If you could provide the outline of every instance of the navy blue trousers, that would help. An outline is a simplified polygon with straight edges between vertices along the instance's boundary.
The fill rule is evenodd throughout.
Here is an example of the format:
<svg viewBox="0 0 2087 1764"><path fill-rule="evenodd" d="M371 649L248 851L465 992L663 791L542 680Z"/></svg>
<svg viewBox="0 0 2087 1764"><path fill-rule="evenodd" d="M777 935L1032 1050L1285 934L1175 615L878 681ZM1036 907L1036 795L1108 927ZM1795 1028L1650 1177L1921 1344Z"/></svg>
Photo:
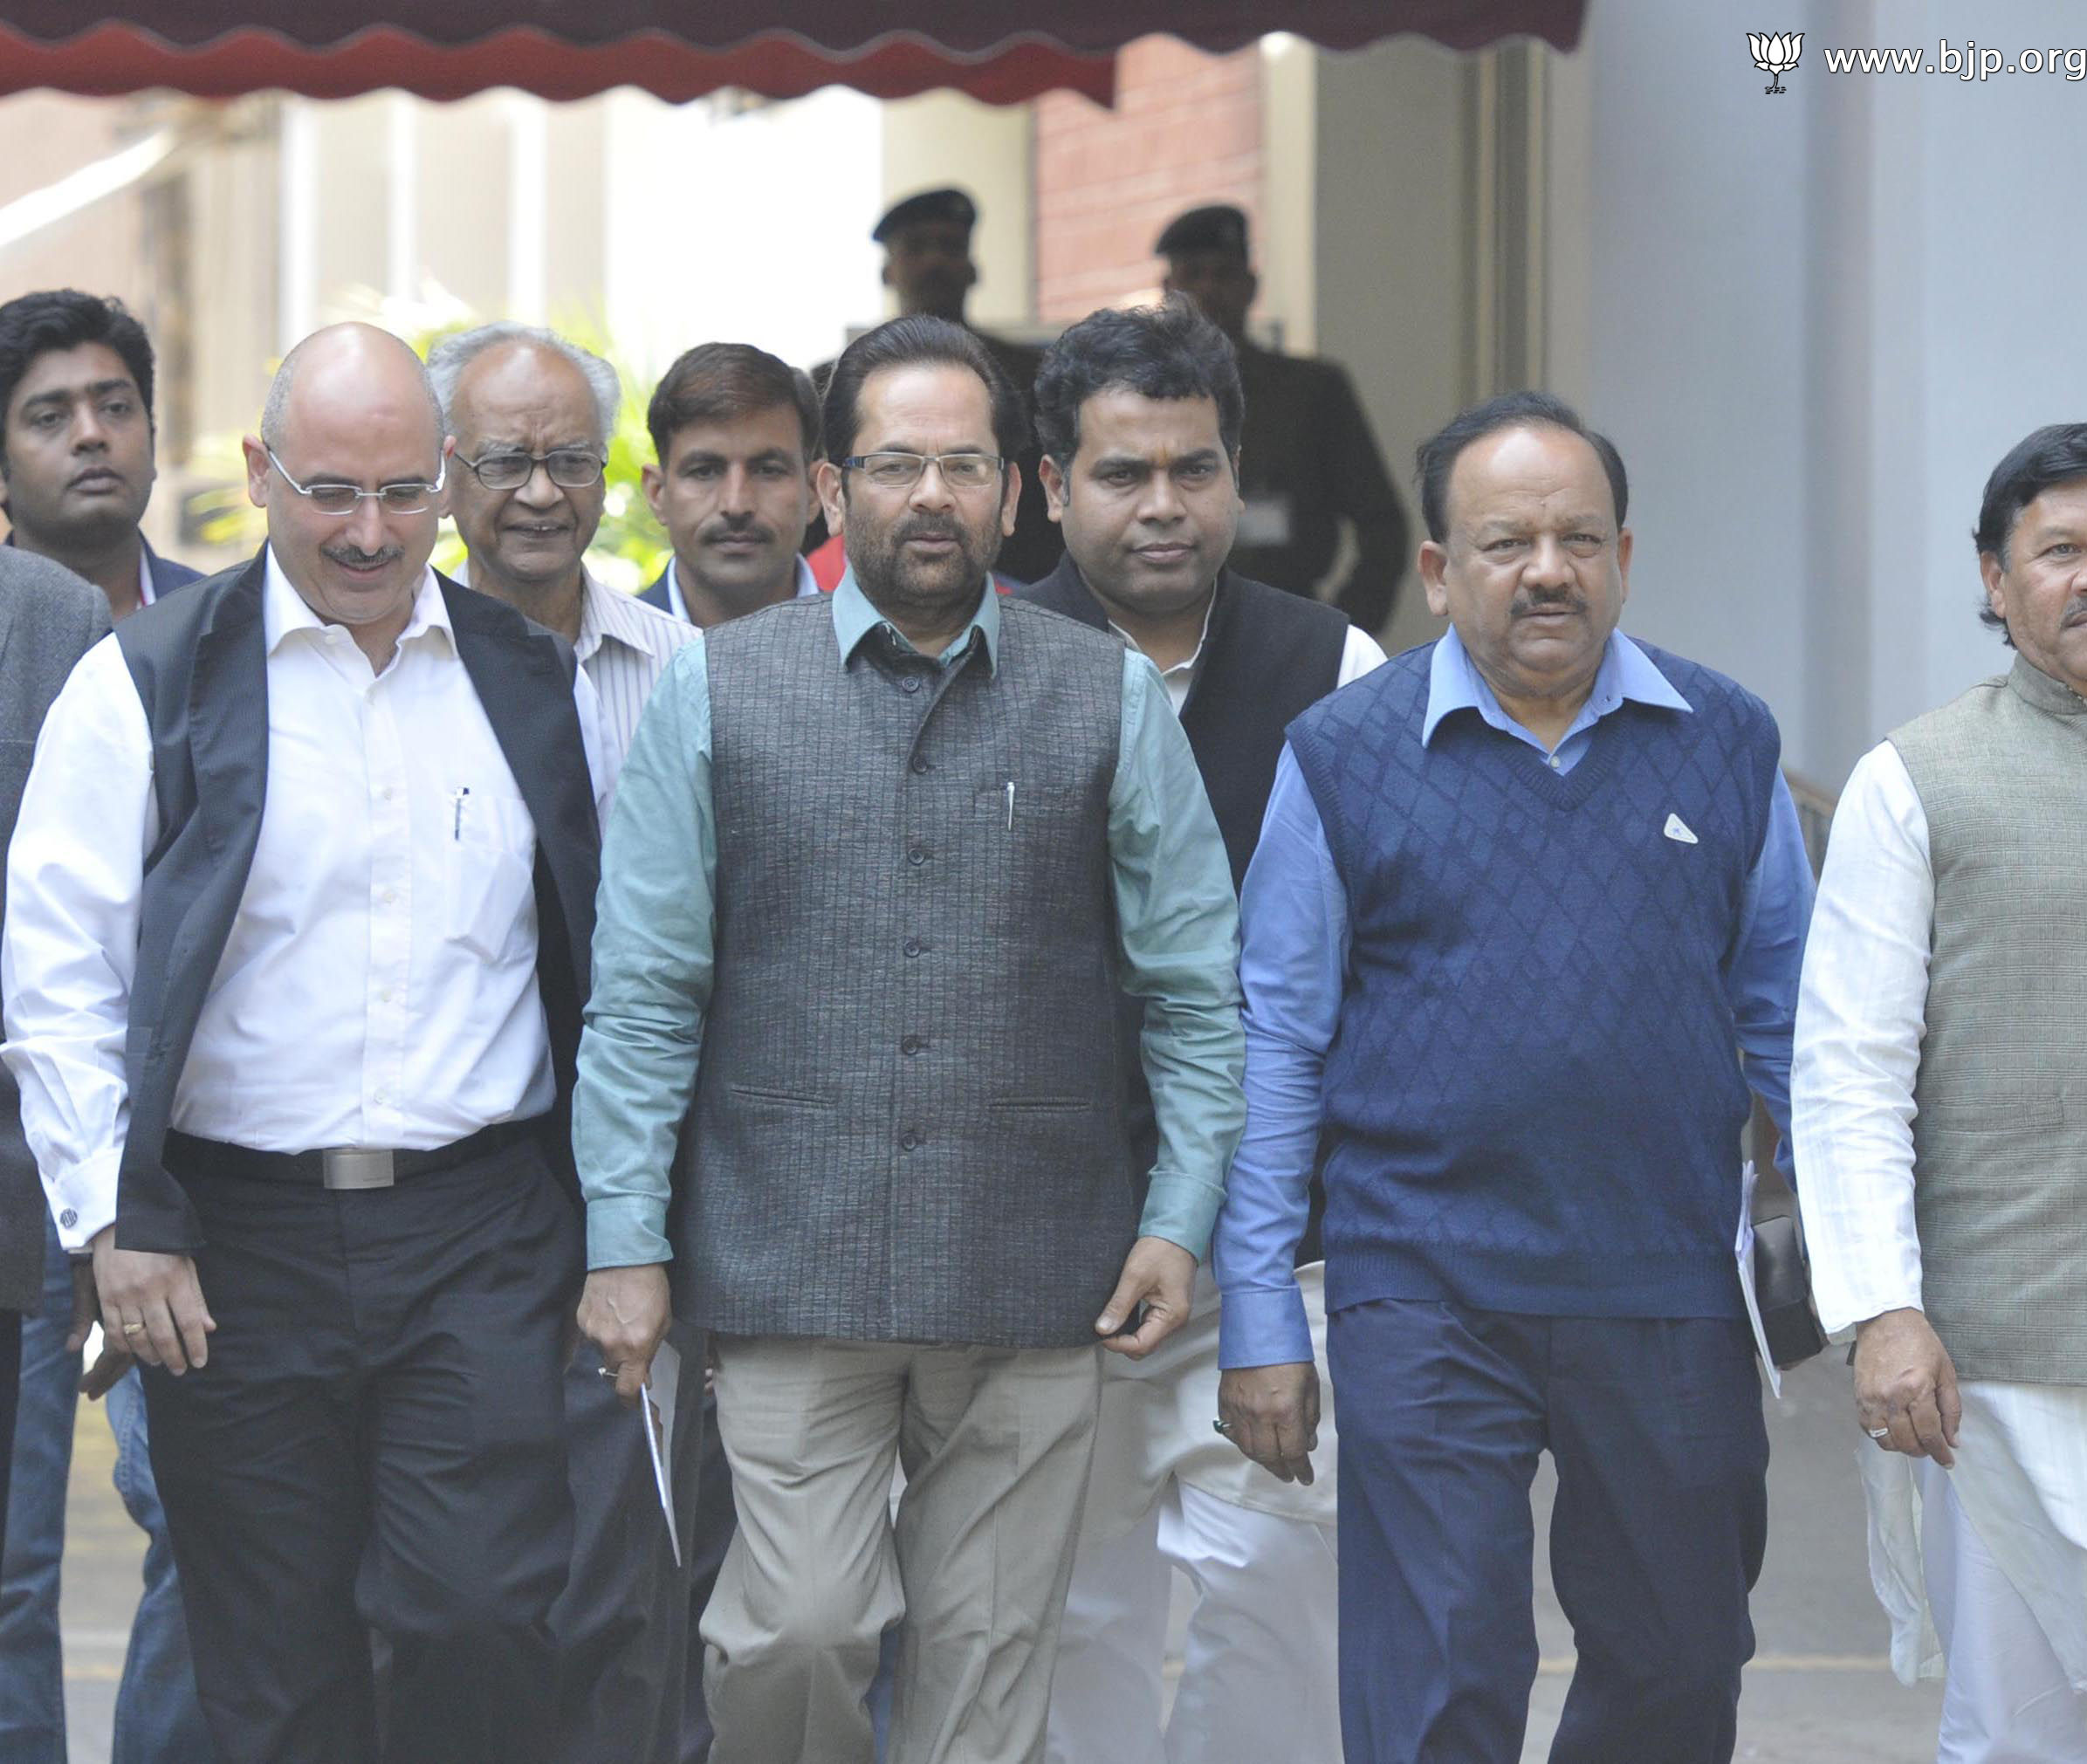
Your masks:
<svg viewBox="0 0 2087 1764"><path fill-rule="evenodd" d="M1532 1483L1541 1451L1552 1452L1559 1480L1549 1535L1554 1587L1574 1630L1577 1663L1550 1758L1555 1764L1727 1764L1733 1755L1741 1667L1754 1648L1747 1602L1765 1550L1768 1445L1750 1334L1744 1321L1546 1317L1482 1311L1437 1301L1380 1301L1341 1309L1330 1320L1328 1356L1339 1405L1340 1672L1346 1764L1514 1764L1521 1754L1538 1655L1534 1620Z"/></svg>

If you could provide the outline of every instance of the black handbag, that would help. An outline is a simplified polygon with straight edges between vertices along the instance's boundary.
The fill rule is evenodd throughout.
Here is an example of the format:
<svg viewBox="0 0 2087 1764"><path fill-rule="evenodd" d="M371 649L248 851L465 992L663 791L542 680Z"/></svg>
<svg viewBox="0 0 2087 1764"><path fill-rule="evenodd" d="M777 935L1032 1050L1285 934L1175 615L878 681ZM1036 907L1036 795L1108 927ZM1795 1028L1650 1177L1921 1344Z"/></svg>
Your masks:
<svg viewBox="0 0 2087 1764"><path fill-rule="evenodd" d="M1756 1219L1752 1254L1755 1295L1769 1356L1778 1369L1788 1369L1823 1352L1827 1342L1811 1301L1809 1266L1797 1216L1791 1211Z"/></svg>

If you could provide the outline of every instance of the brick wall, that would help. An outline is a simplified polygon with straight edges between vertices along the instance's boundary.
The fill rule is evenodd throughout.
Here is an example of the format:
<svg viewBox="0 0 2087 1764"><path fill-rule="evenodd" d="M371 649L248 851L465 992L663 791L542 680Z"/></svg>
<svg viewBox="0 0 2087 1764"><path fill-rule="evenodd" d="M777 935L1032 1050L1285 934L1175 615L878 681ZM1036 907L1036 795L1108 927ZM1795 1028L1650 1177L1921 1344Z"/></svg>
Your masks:
<svg viewBox="0 0 2087 1764"><path fill-rule="evenodd" d="M1065 93L1046 95L1035 106L1037 317L1047 322L1065 322L1157 286L1163 267L1150 248L1164 223L1184 209L1208 202L1235 202L1258 223L1261 195L1260 65L1255 47L1222 57L1202 54L1170 38L1154 36L1131 45L1119 58L1117 104L1112 111Z"/></svg>

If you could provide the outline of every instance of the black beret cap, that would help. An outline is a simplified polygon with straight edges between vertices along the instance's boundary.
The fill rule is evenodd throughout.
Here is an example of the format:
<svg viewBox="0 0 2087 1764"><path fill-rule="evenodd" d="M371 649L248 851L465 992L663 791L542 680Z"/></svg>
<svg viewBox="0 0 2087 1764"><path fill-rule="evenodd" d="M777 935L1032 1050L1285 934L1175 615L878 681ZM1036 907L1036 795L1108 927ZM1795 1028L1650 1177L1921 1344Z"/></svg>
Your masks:
<svg viewBox="0 0 2087 1764"><path fill-rule="evenodd" d="M878 221L870 237L875 243L885 244L892 233L915 224L952 223L969 230L976 226L977 210L974 202L965 191L955 188L944 188L914 194L894 204Z"/></svg>
<svg viewBox="0 0 2087 1764"><path fill-rule="evenodd" d="M1220 251L1246 257L1248 254L1248 222L1244 211L1232 204L1215 204L1193 209L1177 216L1163 231L1153 247L1157 255L1170 256L1193 251Z"/></svg>

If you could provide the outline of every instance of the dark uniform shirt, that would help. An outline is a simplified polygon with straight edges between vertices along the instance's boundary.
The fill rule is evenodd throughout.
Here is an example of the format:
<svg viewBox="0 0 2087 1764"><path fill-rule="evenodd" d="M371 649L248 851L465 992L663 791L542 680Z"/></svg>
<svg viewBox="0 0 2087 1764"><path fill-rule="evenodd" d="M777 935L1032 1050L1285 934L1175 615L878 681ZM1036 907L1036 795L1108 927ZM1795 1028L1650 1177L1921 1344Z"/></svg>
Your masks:
<svg viewBox="0 0 2087 1764"><path fill-rule="evenodd" d="M1283 355L1246 342L1237 351L1245 402L1241 464L1242 494L1246 504L1229 564L1239 573L1301 594L1312 595L1335 560L1342 518L1354 525L1357 553L1353 568L1330 597L1366 632L1379 632L1390 615L1397 583L1407 565L1407 520L1348 374L1335 362Z"/></svg>

